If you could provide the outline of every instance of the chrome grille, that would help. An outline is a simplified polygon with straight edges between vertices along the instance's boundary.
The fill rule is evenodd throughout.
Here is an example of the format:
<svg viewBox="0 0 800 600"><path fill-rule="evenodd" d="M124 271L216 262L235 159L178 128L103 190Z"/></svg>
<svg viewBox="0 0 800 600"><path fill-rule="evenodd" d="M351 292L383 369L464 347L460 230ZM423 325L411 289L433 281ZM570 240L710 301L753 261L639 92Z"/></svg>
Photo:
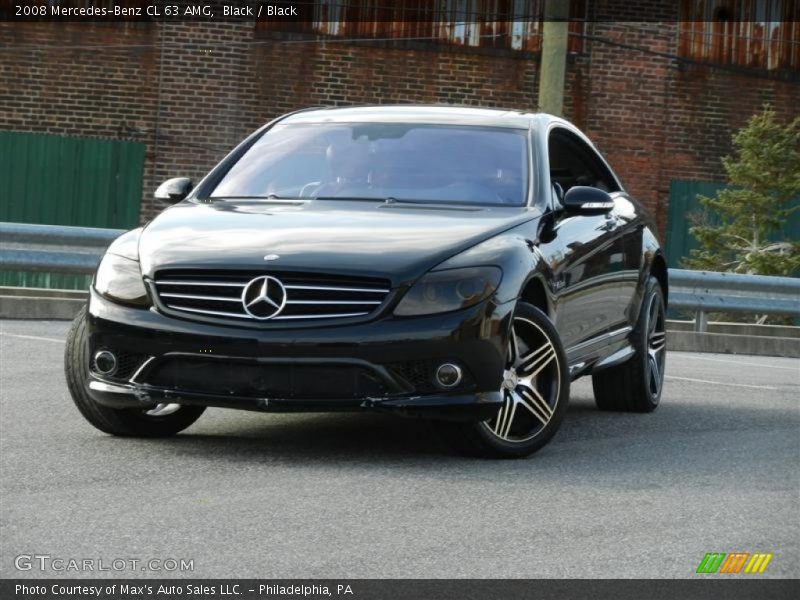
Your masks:
<svg viewBox="0 0 800 600"><path fill-rule="evenodd" d="M299 273L286 273L274 272L267 273L282 282L286 295L286 303L281 312L267 320L259 321L246 312L242 300L243 293L247 284L256 278L268 274L260 272L169 270L156 273L153 287L161 308L183 313L187 316L209 317L257 322L348 318L366 316L376 311L383 303L390 291L390 282L382 279Z"/></svg>

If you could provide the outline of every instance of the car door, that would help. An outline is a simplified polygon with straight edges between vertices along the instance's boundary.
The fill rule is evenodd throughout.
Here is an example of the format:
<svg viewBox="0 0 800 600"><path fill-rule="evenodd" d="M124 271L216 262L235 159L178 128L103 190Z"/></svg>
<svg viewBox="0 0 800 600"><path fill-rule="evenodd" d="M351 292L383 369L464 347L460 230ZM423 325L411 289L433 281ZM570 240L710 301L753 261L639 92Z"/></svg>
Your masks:
<svg viewBox="0 0 800 600"><path fill-rule="evenodd" d="M584 345L590 345L593 340L628 326L628 309L635 292L636 278L631 276L629 266L635 258L625 254L631 252L625 241L626 221L624 211L627 203L616 179L595 150L575 133L563 127L555 127L549 132L548 151L550 177L556 191L555 202L574 185L586 185L599 188L610 193L615 202L615 208L605 214L578 214L556 209L553 227L554 241L559 247L562 258L554 271L555 279L560 290L556 315L556 326L568 351Z"/></svg>

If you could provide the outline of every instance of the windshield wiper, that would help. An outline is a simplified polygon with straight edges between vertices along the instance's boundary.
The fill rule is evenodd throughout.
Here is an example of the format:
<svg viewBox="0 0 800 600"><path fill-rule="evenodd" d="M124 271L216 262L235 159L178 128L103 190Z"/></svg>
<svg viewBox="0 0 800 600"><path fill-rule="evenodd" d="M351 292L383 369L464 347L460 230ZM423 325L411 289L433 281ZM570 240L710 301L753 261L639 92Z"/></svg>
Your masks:
<svg viewBox="0 0 800 600"><path fill-rule="evenodd" d="M384 202L386 198L380 197L360 197L338 196L315 196L308 199L316 200L331 201L335 200L354 201L379 202Z"/></svg>
<svg viewBox="0 0 800 600"><path fill-rule="evenodd" d="M391 196L385 197L359 197L337 196L318 196L311 199L318 200L334 200L359 201L380 202L384 204L402 204L425 205L455 205L458 203L451 203L446 201L428 200L404 199Z"/></svg>
<svg viewBox="0 0 800 600"><path fill-rule="evenodd" d="M469 209L484 208L488 206L496 206L501 204L488 202L484 203L461 202L431 199L418 199L398 198L393 196L381 197L335 196L315 196L301 197L283 196L272 193L266 196L215 196L209 197L204 201L230 201L243 200L269 202L303 202L316 200L329 201L345 201L376 202L385 205L403 204L407 205L436 207L440 208Z"/></svg>
<svg viewBox="0 0 800 600"><path fill-rule="evenodd" d="M275 194L270 194L266 196L214 196L207 198L210 200L221 200L225 201L232 200L242 200L265 201L271 201L275 200L280 201L301 201L310 200L313 198L303 197L298 197L282 196Z"/></svg>
<svg viewBox="0 0 800 600"><path fill-rule="evenodd" d="M465 202L430 199L408 199L392 197L385 198L385 204L391 205L394 204L404 204L418 206L428 206L434 208L474 209L476 207L481 207L486 205Z"/></svg>
<svg viewBox="0 0 800 600"><path fill-rule="evenodd" d="M446 201L432 200L407 199L392 197L388 197L383 200L387 204L401 204L424 205L441 205L456 204L454 203L450 203Z"/></svg>

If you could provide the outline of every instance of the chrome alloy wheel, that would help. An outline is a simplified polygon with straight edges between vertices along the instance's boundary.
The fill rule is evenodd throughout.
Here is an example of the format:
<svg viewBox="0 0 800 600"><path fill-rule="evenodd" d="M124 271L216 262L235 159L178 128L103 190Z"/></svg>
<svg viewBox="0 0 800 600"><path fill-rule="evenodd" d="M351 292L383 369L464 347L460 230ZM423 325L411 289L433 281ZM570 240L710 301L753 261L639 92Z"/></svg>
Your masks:
<svg viewBox="0 0 800 600"><path fill-rule="evenodd" d="M551 340L542 328L533 321L520 317L515 317L510 336L507 361L502 384L503 404L494 418L481 424L495 436L506 442L526 442L537 436L549 423L556 409L562 386L558 354Z"/></svg>
<svg viewBox="0 0 800 600"><path fill-rule="evenodd" d="M664 379L665 351L666 344L665 321L665 312L662 298L660 294L653 294L648 307L647 336L647 378L649 390L652 398L658 398Z"/></svg>

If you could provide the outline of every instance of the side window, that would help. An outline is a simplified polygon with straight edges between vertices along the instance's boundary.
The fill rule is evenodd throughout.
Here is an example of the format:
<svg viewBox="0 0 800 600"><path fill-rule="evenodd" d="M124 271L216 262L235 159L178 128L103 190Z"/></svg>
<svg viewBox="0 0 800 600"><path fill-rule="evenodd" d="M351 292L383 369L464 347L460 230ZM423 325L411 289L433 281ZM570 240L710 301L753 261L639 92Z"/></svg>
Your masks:
<svg viewBox="0 0 800 600"><path fill-rule="evenodd" d="M614 178L596 152L581 139L565 129L555 128L549 133L548 148L551 181L555 187L559 186L564 193L575 185L595 187L608 192L620 191Z"/></svg>

